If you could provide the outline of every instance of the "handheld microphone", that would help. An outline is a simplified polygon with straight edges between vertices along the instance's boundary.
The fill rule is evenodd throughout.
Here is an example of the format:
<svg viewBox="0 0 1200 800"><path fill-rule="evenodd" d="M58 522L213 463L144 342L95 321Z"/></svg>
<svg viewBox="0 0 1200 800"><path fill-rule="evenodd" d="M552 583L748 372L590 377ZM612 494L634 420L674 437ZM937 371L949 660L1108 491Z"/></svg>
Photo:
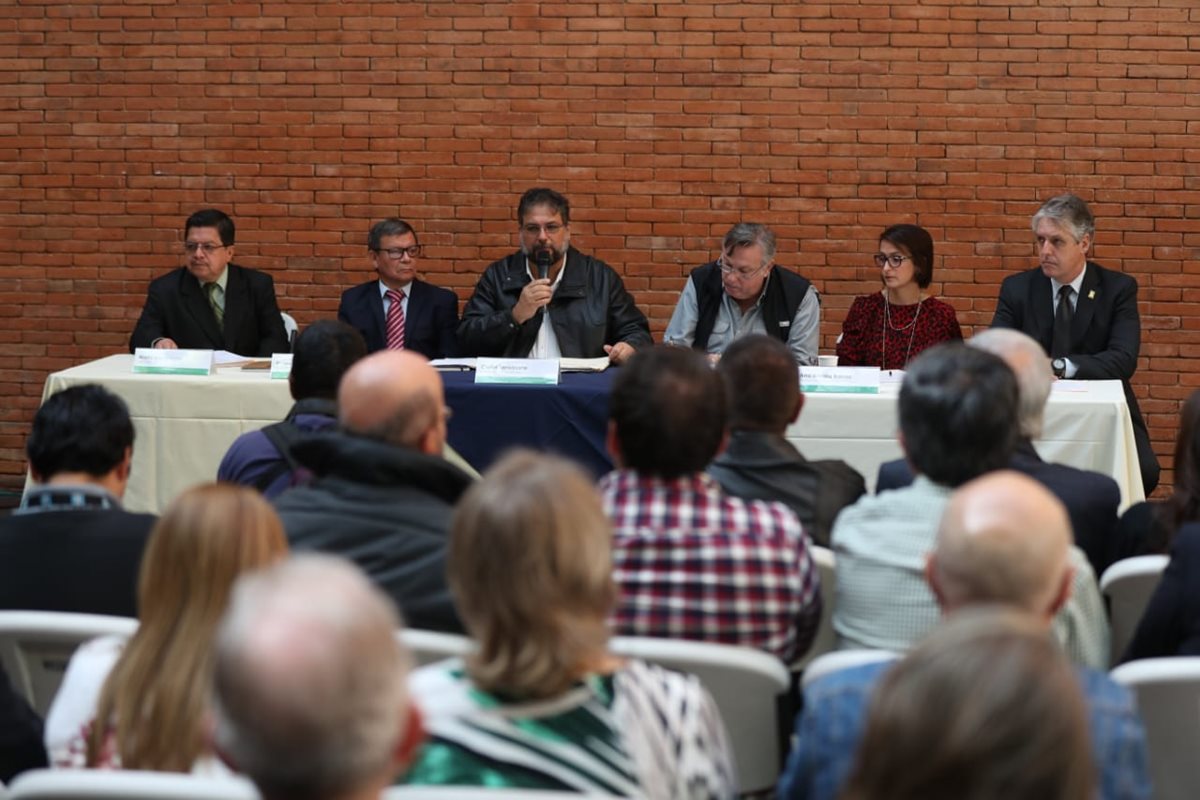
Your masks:
<svg viewBox="0 0 1200 800"><path fill-rule="evenodd" d="M546 279L548 276L548 272L551 261L551 256L550 252L544 249L539 249L535 255L535 262L538 268L539 279Z"/></svg>

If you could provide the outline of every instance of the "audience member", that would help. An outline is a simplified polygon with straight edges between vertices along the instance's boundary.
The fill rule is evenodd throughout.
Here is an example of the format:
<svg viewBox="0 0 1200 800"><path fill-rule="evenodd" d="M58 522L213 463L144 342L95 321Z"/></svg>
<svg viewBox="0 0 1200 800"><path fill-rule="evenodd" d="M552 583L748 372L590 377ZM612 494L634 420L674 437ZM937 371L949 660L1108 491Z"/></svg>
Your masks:
<svg viewBox="0 0 1200 800"><path fill-rule="evenodd" d="M343 374L366 353L366 346L358 332L345 323L322 319L307 327L296 339L288 387L295 402L283 421L243 434L234 441L219 465L217 479L258 489L268 498L274 498L288 488L301 482L306 473L291 453L291 447L305 435L334 428L337 416L336 400L338 385Z"/></svg>
<svg viewBox="0 0 1200 800"><path fill-rule="evenodd" d="M1036 238L1039 267L1004 278L991 327L1016 328L1034 337L1051 358L1055 376L1074 379L1121 379L1132 419L1145 494L1149 496L1158 484L1160 468L1130 382L1137 365L1141 331L1137 303L1137 281L1131 276L1106 269L1087 258L1094 242L1095 220L1086 202L1070 193L1048 199L1032 217L1031 226Z"/></svg>
<svg viewBox="0 0 1200 800"><path fill-rule="evenodd" d="M871 701L861 745L843 796L845 800L1004 800L1017 797L1061 800L1094 800L1096 794L1084 700L1068 663L1035 620L1016 612L992 609L961 613L940 627L883 677Z"/></svg>
<svg viewBox="0 0 1200 800"><path fill-rule="evenodd" d="M570 206L566 197L548 188L531 188L522 195L517 210L520 250L487 266L466 306L457 333L461 355L548 358L595 358L607 355L613 363L623 363L635 350L652 344L647 320L625 288L619 275L607 264L570 247Z"/></svg>
<svg viewBox="0 0 1200 800"><path fill-rule="evenodd" d="M1163 656L1200 656L1200 522L1184 523L1171 538L1169 562L1148 604L1122 660L1126 661Z"/></svg>
<svg viewBox="0 0 1200 800"><path fill-rule="evenodd" d="M790 662L808 649L820 618L819 578L810 557L810 543L793 512L781 503L729 497L704 470L719 450L726 432L726 402L722 378L696 350L663 346L641 352L625 366L615 380L610 400L609 449L618 468L600 480L604 509L614 523L614 576L620 592L613 623L620 634L689 639L754 646Z"/></svg>
<svg viewBox="0 0 1200 800"><path fill-rule="evenodd" d="M138 569L155 516L122 510L121 503L130 474L135 431L125 404L120 398L98 385L82 385L65 389L48 398L36 413L26 447L32 478L36 482L10 516L0 518L0 608L29 610L62 611L136 616L136 592Z"/></svg>
<svg viewBox="0 0 1200 800"><path fill-rule="evenodd" d="M205 209L190 215L185 224L183 251L186 265L151 282L144 308L131 336L130 350L141 347L226 350L244 356L265 356L288 350L288 339L276 299L273 281L268 274L233 264L235 225L227 215L217 209Z"/></svg>
<svg viewBox="0 0 1200 800"><path fill-rule="evenodd" d="M11 782L14 777L24 771L46 767L48 763L45 749L42 743L43 723L41 719L24 698L15 691L4 668L0 665L0 785Z"/></svg>
<svg viewBox="0 0 1200 800"><path fill-rule="evenodd" d="M921 575L921 558L931 549L938 521L954 487L1010 463L1019 436L1018 391L1014 373L997 355L950 342L931 349L914 359L902 384L899 401L900 442L917 476L911 486L864 498L840 513L831 536L838 561L836 602L833 623L842 646L904 650L935 626L939 611ZM1077 596L1064 609L1054 628L1069 655L1080 663L1097 667L1108 665L1108 626L1093 574L1082 569L1076 580Z"/></svg>
<svg viewBox="0 0 1200 800"><path fill-rule="evenodd" d="M280 522L268 503L251 490L226 484L206 484L187 490L172 502L156 525L146 549L138 585L140 625L128 642L116 637L104 637L85 644L75 652L47 716L45 732L47 750L53 766L119 768L207 774L224 772L209 751L205 726L213 664L212 637L238 575L284 558L288 549Z"/></svg>
<svg viewBox="0 0 1200 800"><path fill-rule="evenodd" d="M817 364L820 315L820 295L807 279L775 263L776 241L774 232L764 224L743 222L735 225L725 234L719 259L691 270L664 335L665 344L690 347L717 357L737 338L752 333L769 335L785 343L799 365Z"/></svg>
<svg viewBox="0 0 1200 800"><path fill-rule="evenodd" d="M339 430L312 435L291 448L297 461L316 476L309 485L294 487L275 502L293 549L327 552L346 557L363 569L394 601L413 628L458 632L462 629L445 577L445 555L452 508L472 481L468 475L442 457L447 417L441 378L422 355L406 351L384 350L365 357L347 371L338 389Z"/></svg>
<svg viewBox="0 0 1200 800"><path fill-rule="evenodd" d="M1012 329L989 329L976 334L966 344L992 353L1003 359L1016 375L1018 387L1020 437L1008 467L1026 474L1045 485L1064 503L1071 519L1076 543L1087 555L1096 576L1116 558L1115 531L1121 489L1111 477L1061 464L1044 462L1034 448L1033 440L1041 436L1045 409L1053 380L1048 359L1038 343L1026 334ZM911 484L912 472L902 459L881 465L876 486L876 492Z"/></svg>
<svg viewBox="0 0 1200 800"><path fill-rule="evenodd" d="M415 673L411 690L421 701L430 738L407 778L412 783L514 787L655 798L732 797L737 783L721 718L696 678L637 661L626 661L608 652L606 619L614 603L611 532L592 484L577 467L558 459L521 452L505 458L465 495L453 519L448 571L466 626L479 645L464 667L436 664Z"/></svg>
<svg viewBox="0 0 1200 800"><path fill-rule="evenodd" d="M942 342L963 339L953 306L923 292L932 284L935 243L929 233L918 225L898 224L885 229L880 235L873 263L881 270L882 291L855 297L844 321L837 345L838 366L878 366L884 369L903 369L911 359L926 349Z"/></svg>
<svg viewBox="0 0 1200 800"><path fill-rule="evenodd" d="M805 399L800 390L798 366L785 344L764 335L752 334L732 342L717 366L723 377L729 405L730 436L726 447L707 470L728 494L748 499L777 500L791 507L814 542L828 547L832 524L839 511L865 494L864 477L842 460L808 461L784 436L787 427L798 419Z"/></svg>
<svg viewBox="0 0 1200 800"><path fill-rule="evenodd" d="M1037 623L1041 638L1069 600L1073 583L1069 522L1061 503L1043 486L1025 475L999 470L972 481L954 493L942 516L933 552L924 559L923 575L942 612L952 620L967 610L991 606L1019 611ZM806 687L802 713L797 717L795 743L779 786L779 796L785 800L834 800L840 793L863 735L867 704L890 663L886 661L838 671ZM1150 797L1145 734L1129 691L1098 670L1076 666L1076 680L1086 699L1093 757L1080 761L1096 768L1101 800L1145 800ZM946 722L945 714L957 715L966 699L948 697L925 706L931 720ZM1014 671L1013 676L1035 698L1049 688ZM976 618L960 623L963 630L973 629ZM1043 796L1014 791L1012 797ZM932 764L923 762L913 773Z"/></svg>
<svg viewBox="0 0 1200 800"><path fill-rule="evenodd" d="M368 232L367 245L377 278L347 290L342 294L337 317L360 332L370 352L386 349L409 349L432 359L451 357L457 353L455 334L458 322L458 298L455 293L417 278L417 263L422 251L415 231L407 221L392 217L376 222Z"/></svg>
<svg viewBox="0 0 1200 800"><path fill-rule="evenodd" d="M223 759L254 782L264 800L365 800L378 797L409 760L421 737L419 715L409 704L407 684L410 659L395 637L401 623L391 602L352 565L330 556L303 554L266 570L240 578L234 587L231 603L217 631L214 662L214 745Z"/></svg>

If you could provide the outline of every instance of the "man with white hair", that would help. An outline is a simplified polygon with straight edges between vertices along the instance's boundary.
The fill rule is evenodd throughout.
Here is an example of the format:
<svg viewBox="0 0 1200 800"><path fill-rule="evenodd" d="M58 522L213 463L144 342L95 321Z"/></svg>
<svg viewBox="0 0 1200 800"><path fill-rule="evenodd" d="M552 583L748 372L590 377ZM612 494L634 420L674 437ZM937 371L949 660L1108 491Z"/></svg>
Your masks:
<svg viewBox="0 0 1200 800"><path fill-rule="evenodd" d="M963 485L953 494L943 514L933 552L926 558L925 579L945 616L969 607L1002 606L1024 611L1050 628L1052 620L1070 599L1074 579L1069 522L1063 506L1043 485L1020 473L1004 470L991 472ZM795 746L780 781L777 796L790 799L834 800L848 776L862 733L870 694L892 662L886 661L843 670L817 680L806 688L801 714L797 716ZM1145 734L1129 691L1113 682L1103 671L1077 667L1080 686L1089 707L1089 724L1101 800L1143 800L1150 797Z"/></svg>
<svg viewBox="0 0 1200 800"><path fill-rule="evenodd" d="M420 738L419 716L409 702L406 683L411 660L395 636L401 623L392 603L349 563L331 556L307 554L240 578L217 634L214 671L215 747L224 759L254 782L265 800L365 800L378 797L407 764Z"/></svg>

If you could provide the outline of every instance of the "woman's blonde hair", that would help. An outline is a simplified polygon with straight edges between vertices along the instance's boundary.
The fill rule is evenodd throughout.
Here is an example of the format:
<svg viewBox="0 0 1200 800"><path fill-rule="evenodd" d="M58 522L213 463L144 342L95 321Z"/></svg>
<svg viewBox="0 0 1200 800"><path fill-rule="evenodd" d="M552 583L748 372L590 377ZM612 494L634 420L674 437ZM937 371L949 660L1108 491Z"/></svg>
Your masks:
<svg viewBox="0 0 1200 800"><path fill-rule="evenodd" d="M464 495L453 518L448 557L449 582L465 624L480 647L467 661L468 672L479 687L526 699L546 698L563 692L587 670L587 665L604 652L608 637L606 619L616 598L611 565L611 527L592 482L571 462L525 451L504 458Z"/></svg>
<svg viewBox="0 0 1200 800"><path fill-rule="evenodd" d="M188 772L207 746L201 724L209 700L214 632L228 602L232 585L239 575L286 557L288 546L281 523L273 508L255 491L227 484L208 484L189 489L174 500L153 528L141 563L138 589L139 629L126 645L103 686L88 743L88 766L101 762L109 734L113 735L123 768Z"/></svg>

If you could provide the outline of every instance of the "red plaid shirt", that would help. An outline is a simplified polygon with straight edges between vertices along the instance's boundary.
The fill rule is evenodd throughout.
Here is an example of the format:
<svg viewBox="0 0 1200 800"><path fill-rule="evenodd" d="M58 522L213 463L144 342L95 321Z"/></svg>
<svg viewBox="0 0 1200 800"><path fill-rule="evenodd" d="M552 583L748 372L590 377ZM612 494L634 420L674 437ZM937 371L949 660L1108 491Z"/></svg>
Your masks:
<svg viewBox="0 0 1200 800"><path fill-rule="evenodd" d="M713 479L703 473L672 480L643 476L629 469L611 472L599 482L605 510L614 524L614 577L621 593L613 619L618 634L699 640L752 646L772 653L789 663L804 653L816 632L821 610L818 575L809 554L810 543L794 513L781 503L741 499L725 495Z"/></svg>

